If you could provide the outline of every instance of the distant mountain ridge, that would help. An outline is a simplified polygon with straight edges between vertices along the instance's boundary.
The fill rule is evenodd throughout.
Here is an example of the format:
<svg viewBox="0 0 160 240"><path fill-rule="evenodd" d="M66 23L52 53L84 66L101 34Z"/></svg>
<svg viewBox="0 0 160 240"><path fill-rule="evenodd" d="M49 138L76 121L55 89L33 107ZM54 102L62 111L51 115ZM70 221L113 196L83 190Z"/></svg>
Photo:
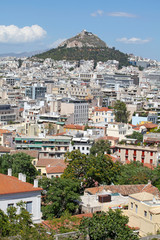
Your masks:
<svg viewBox="0 0 160 240"><path fill-rule="evenodd" d="M82 32L78 34L74 37L68 39L63 42L56 48L50 49L50 50L34 56L35 57L43 59L50 58L56 60L76 60L78 61L83 59L86 60L94 60L96 65L96 62L100 61L105 62L109 60L115 60L119 61L119 66L125 66L129 65L128 59L128 55L121 52L113 47L114 48L109 48L104 41L103 41L98 37L92 33L85 30L82 31Z"/></svg>
<svg viewBox="0 0 160 240"><path fill-rule="evenodd" d="M0 54L0 57L15 57L19 58L26 57L31 57L36 54L40 54L44 52L46 52L46 50L40 51L41 50L37 51L26 52L16 53L12 52L10 53L6 53Z"/></svg>

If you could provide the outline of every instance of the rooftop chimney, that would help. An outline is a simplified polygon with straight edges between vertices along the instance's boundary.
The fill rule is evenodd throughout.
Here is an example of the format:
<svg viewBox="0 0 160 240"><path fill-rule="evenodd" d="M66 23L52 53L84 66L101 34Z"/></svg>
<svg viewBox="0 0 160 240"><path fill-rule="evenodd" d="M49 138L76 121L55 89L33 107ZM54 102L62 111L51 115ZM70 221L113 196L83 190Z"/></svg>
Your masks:
<svg viewBox="0 0 160 240"><path fill-rule="evenodd" d="M10 167L8 170L8 176L12 176L12 169Z"/></svg>
<svg viewBox="0 0 160 240"><path fill-rule="evenodd" d="M18 179L22 181L22 173L19 173L18 175Z"/></svg>
<svg viewBox="0 0 160 240"><path fill-rule="evenodd" d="M37 188L38 186L38 179L34 179L34 187Z"/></svg>
<svg viewBox="0 0 160 240"><path fill-rule="evenodd" d="M26 174L22 174L22 180L21 178L22 182L26 182Z"/></svg>

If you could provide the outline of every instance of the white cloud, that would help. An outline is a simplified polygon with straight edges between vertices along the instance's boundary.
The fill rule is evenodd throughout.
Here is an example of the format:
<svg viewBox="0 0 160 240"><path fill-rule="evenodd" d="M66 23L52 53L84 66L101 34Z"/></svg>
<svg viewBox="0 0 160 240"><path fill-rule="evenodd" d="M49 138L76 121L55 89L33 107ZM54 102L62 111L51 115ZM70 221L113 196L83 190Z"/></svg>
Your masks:
<svg viewBox="0 0 160 240"><path fill-rule="evenodd" d="M137 16L135 15L130 13L124 12L111 12L107 14L109 16L118 17L122 17L133 18Z"/></svg>
<svg viewBox="0 0 160 240"><path fill-rule="evenodd" d="M151 39L143 39L132 37L134 38L127 38L126 37L122 38L116 39L116 41L121 42L127 44L140 44L147 43L151 41Z"/></svg>
<svg viewBox="0 0 160 240"><path fill-rule="evenodd" d="M55 41L51 44L50 43L49 48L55 48L59 46L57 45L59 45L67 39L60 39L62 38L59 39Z"/></svg>
<svg viewBox="0 0 160 240"><path fill-rule="evenodd" d="M42 38L46 35L46 32L43 28L38 25L26 26L22 28L20 28L14 25L4 26L6 25L0 25L0 43L22 43L33 42Z"/></svg>
<svg viewBox="0 0 160 240"><path fill-rule="evenodd" d="M104 14L104 11L100 10L96 10L98 11L91 13L91 15L92 17L101 16Z"/></svg>
<svg viewBox="0 0 160 240"><path fill-rule="evenodd" d="M107 13L106 11L106 13L102 10L98 10L92 13L91 14L92 17L94 17L106 15L114 17L121 17L134 18L138 16L135 15L130 13L124 12L111 12Z"/></svg>

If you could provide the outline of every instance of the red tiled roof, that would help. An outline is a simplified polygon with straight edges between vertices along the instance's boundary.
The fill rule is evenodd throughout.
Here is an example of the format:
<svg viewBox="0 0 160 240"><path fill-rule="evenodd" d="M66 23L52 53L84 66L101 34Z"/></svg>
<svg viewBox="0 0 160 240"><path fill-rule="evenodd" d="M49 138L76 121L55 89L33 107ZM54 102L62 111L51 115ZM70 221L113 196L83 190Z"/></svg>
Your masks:
<svg viewBox="0 0 160 240"><path fill-rule="evenodd" d="M103 136L105 137L101 137L97 139L97 141L102 139L103 140L111 140L118 141L119 139L119 137L107 136Z"/></svg>
<svg viewBox="0 0 160 240"><path fill-rule="evenodd" d="M85 126L78 125L72 124L67 124L69 125L64 125L64 128L72 129L83 130L84 130L84 128Z"/></svg>
<svg viewBox="0 0 160 240"><path fill-rule="evenodd" d="M120 160L120 158L119 157L115 157L109 154L106 154L106 156L109 156L113 162L121 161Z"/></svg>
<svg viewBox="0 0 160 240"><path fill-rule="evenodd" d="M1 146L0 147L0 152L10 153L11 150L12 152L12 148Z"/></svg>
<svg viewBox="0 0 160 240"><path fill-rule="evenodd" d="M135 127L132 129L136 130L140 130L140 127Z"/></svg>
<svg viewBox="0 0 160 240"><path fill-rule="evenodd" d="M131 194L143 192L153 193L151 194L160 196L160 192L159 192L158 188L155 187L150 183L146 184L142 184L128 185L107 185L96 187L91 188L87 188L86 187L85 192L89 192L89 193L94 195L95 194L102 191L103 189L111 191L113 193L119 193L125 196L127 196Z"/></svg>
<svg viewBox="0 0 160 240"><path fill-rule="evenodd" d="M71 228L72 224L73 226L77 224L78 225L80 224L80 220L84 217L93 217L93 214L91 213L86 213L84 214L74 215L71 217L75 218L75 217L79 219L79 221L75 223L76 222L72 222L72 219L69 220L67 219L64 221L63 226L66 226L64 225L69 224ZM57 230L61 227L62 223L60 222L56 223L56 225L53 221L52 223L52 220L46 220L42 222L43 225L48 228L53 230Z"/></svg>
<svg viewBox="0 0 160 240"><path fill-rule="evenodd" d="M15 177L2 174L0 174L0 195L9 194L21 193L26 192L40 191L44 189L37 187L39 188L35 188L32 184L18 180L19 179Z"/></svg>
<svg viewBox="0 0 160 240"><path fill-rule="evenodd" d="M154 164L147 163L143 163L143 166L147 167L153 170L156 166L152 165Z"/></svg>
<svg viewBox="0 0 160 240"><path fill-rule="evenodd" d="M46 170L47 174L62 173L63 173L67 165L57 164L58 165L47 167L46 166Z"/></svg>
<svg viewBox="0 0 160 240"><path fill-rule="evenodd" d="M142 124L139 126L144 126L148 129L150 129L158 127L158 125L157 124L149 123L144 123L146 124Z"/></svg>
<svg viewBox="0 0 160 240"><path fill-rule="evenodd" d="M10 154L12 155L15 154L20 153L24 153L34 158L38 158L39 152L38 150L11 150Z"/></svg>
<svg viewBox="0 0 160 240"><path fill-rule="evenodd" d="M98 112L102 112L113 111L113 109L109 109L106 107L95 107L94 111Z"/></svg>
<svg viewBox="0 0 160 240"><path fill-rule="evenodd" d="M45 167L49 165L53 165L52 166L57 164L60 163L64 164L64 160L62 159L55 159L51 158L49 159L45 158L47 159L44 158L43 159L39 159L36 165L36 167Z"/></svg>
<svg viewBox="0 0 160 240"><path fill-rule="evenodd" d="M67 134L65 133L67 132L61 132L63 133L59 133L51 136L59 136Z"/></svg>
<svg viewBox="0 0 160 240"><path fill-rule="evenodd" d="M0 129L0 134L2 137L2 134L7 133L11 133L13 132L5 129Z"/></svg>

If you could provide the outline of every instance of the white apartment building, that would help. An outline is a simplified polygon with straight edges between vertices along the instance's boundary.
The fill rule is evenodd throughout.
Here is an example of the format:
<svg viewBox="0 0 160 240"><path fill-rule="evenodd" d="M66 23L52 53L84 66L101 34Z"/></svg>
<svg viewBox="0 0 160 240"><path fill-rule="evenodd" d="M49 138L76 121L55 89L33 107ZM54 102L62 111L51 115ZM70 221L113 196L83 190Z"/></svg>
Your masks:
<svg viewBox="0 0 160 240"><path fill-rule="evenodd" d="M75 137L73 138L72 139L72 140L69 146L69 150L70 152L74 150L78 150L83 154L89 155L90 153L90 149L92 146L94 142L92 142L94 141L88 138L81 138Z"/></svg>
<svg viewBox="0 0 160 240"><path fill-rule="evenodd" d="M122 123L108 123L107 132L107 136L111 136L118 137L120 141L124 139L125 139L126 134L127 135L131 135L133 132L133 130L130 124Z"/></svg>

